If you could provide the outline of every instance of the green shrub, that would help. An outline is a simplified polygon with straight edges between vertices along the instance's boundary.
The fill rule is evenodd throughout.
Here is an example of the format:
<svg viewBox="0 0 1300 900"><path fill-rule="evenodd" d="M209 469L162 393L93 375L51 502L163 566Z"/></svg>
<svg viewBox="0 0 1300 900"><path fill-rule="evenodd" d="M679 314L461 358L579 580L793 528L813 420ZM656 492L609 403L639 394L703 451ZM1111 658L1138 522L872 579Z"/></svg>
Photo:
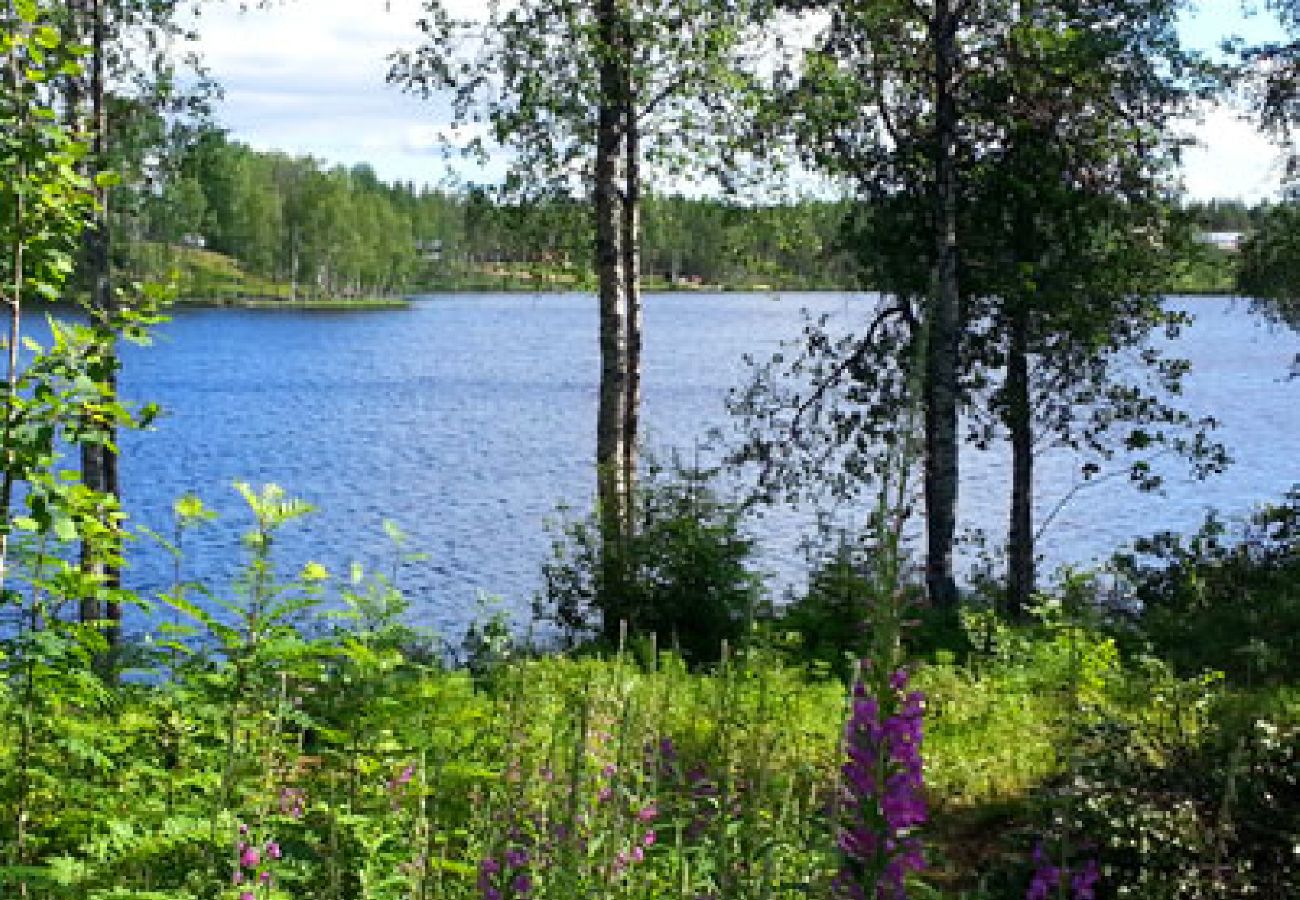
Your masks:
<svg viewBox="0 0 1300 900"><path fill-rule="evenodd" d="M635 514L638 525L633 535L613 547L603 545L595 516L568 524L554 543L552 559L543 567L544 587L534 603L537 617L558 624L571 644L600 634L617 634L620 622L628 634L656 634L661 646L677 648L692 665L717 661L724 640L735 644L745 633L759 595L760 579L749 569L754 543L741 532L741 509L720 499L709 485L709 474L680 470L652 470L636 493Z"/></svg>
<svg viewBox="0 0 1300 900"><path fill-rule="evenodd" d="M1166 532L1139 542L1131 553L1116 558L1117 569L1132 587L1139 638L1149 640L1158 654L1171 660L1182 673L1193 674L1208 669L1222 670L1237 684L1294 682L1300 675L1300 490L1293 490L1280 505L1263 508L1235 530L1213 515L1190 540Z"/></svg>

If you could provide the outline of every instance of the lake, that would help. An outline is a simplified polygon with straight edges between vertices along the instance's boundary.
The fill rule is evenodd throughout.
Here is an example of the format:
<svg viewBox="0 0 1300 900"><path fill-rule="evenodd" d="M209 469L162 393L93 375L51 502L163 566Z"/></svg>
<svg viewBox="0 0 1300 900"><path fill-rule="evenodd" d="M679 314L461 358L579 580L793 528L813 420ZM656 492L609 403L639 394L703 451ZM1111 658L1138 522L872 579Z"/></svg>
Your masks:
<svg viewBox="0 0 1300 900"><path fill-rule="evenodd" d="M130 399L158 401L168 412L152 433L127 435L123 443L124 500L136 522L169 533L171 501L193 491L221 514L219 522L187 537L187 576L225 583L239 558L237 534L249 524L230 482L276 483L319 507L311 518L286 530L278 549L287 566L314 558L342 576L351 560L384 567L394 559L381 522L395 520L426 559L401 566L399 581L412 600L414 618L456 641L474 615L478 591L501 595L516 617L524 617L552 540L543 526L561 502L584 510L590 505L598 365L596 304L589 295L472 295L422 296L409 311L335 312L184 309L160 329L154 347L126 350L122 392ZM1179 346L1195 367L1186 392L1187 408L1217 416L1236 463L1228 473L1204 484L1173 477L1161 496L1140 495L1118 479L1081 491L1051 527L1042 547L1049 565L1088 562L1155 528L1193 529L1211 506L1234 514L1279 496L1300 478L1300 434L1295 385L1285 379L1300 337L1263 328L1241 305L1223 299L1175 300L1198 315ZM764 358L799 332L803 309L831 315L840 328L867 322L875 299L848 294L690 294L648 295L645 314L644 422L650 448L692 448L709 428L726 423L725 393L745 378L744 353ZM964 456L961 520L1001 539L1007 504L1002 452L992 451ZM794 545L809 521L805 514L782 512L756 525L764 565L778 584L797 582L803 565ZM170 563L143 539L135 548L128 583L151 589L170 581ZM1059 455L1043 462L1039 492L1042 509L1050 508L1073 481L1073 463Z"/></svg>

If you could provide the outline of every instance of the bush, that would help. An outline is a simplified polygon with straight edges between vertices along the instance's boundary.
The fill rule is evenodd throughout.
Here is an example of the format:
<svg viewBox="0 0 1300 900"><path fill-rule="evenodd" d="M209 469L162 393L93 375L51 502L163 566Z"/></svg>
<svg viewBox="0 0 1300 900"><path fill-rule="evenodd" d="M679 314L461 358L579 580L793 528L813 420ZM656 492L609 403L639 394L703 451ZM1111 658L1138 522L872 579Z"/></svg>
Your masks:
<svg viewBox="0 0 1300 900"><path fill-rule="evenodd" d="M759 579L748 567L753 551L752 541L741 533L741 509L720 499L709 486L709 473L652 470L636 494L637 532L617 546L603 547L596 516L566 525L553 546L553 558L543 567L544 587L533 605L539 618L558 624L570 644L591 638L602 630L607 638L623 623L630 633L656 634L661 643L677 648L692 665L717 661L723 640L737 642L751 619L760 589Z"/></svg>
<svg viewBox="0 0 1300 900"><path fill-rule="evenodd" d="M1121 887L1118 895L1153 900L1177 900L1196 897L1290 897L1300 895L1300 809L1292 800L1300 790L1298 746L1300 730L1260 720L1241 728L1219 726L1208 731L1205 738L1157 760L1144 753L1131 728L1113 726L1095 729L1086 738L1079 775L1082 793L1077 809L1079 833L1091 836L1110 883Z"/></svg>
<svg viewBox="0 0 1300 900"><path fill-rule="evenodd" d="M1166 533L1138 542L1133 552L1116 558L1116 567L1133 588L1134 612L1141 635L1152 642L1156 650L1184 673L1192 674L1210 668L1221 670L1237 683L1294 681L1300 674L1300 491L1290 492L1281 505L1263 508L1236 530L1212 515L1190 540Z"/></svg>

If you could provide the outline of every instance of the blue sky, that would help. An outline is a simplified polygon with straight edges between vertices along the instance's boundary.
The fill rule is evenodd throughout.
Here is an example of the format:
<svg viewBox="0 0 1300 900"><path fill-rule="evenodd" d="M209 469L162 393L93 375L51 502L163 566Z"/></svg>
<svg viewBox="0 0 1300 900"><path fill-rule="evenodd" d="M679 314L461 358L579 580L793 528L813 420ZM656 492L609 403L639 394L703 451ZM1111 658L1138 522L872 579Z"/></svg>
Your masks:
<svg viewBox="0 0 1300 900"><path fill-rule="evenodd" d="M208 6L197 24L203 36L200 47L226 94L217 115L236 138L263 149L276 149L345 164L369 161L383 178L435 184L446 175L446 165L436 146L447 119L445 105L411 99L384 85L387 53L413 43L420 0L292 0L274 8L242 14L230 6ZM1276 195L1281 168L1277 152L1233 108L1206 109L1201 121L1187 126L1203 145L1186 152L1185 181L1189 196L1204 199L1219 197L1253 200ZM1268 15L1243 16L1239 0L1202 0L1182 28L1187 44L1209 50L1230 33L1255 42L1279 36L1278 24ZM452 0L470 10L482 5L474 0ZM474 173L475 180L490 180L493 172Z"/></svg>

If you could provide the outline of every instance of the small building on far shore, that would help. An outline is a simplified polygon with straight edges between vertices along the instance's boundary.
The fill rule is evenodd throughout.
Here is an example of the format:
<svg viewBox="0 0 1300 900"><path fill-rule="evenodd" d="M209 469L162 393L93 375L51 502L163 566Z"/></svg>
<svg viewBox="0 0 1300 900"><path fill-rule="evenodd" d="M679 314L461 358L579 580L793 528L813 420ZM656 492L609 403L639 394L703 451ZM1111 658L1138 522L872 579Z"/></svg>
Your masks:
<svg viewBox="0 0 1300 900"><path fill-rule="evenodd" d="M1244 237L1244 232L1238 231L1211 231L1202 233L1197 237L1200 242L1213 246L1220 250L1231 253L1236 253L1240 251L1241 243Z"/></svg>

